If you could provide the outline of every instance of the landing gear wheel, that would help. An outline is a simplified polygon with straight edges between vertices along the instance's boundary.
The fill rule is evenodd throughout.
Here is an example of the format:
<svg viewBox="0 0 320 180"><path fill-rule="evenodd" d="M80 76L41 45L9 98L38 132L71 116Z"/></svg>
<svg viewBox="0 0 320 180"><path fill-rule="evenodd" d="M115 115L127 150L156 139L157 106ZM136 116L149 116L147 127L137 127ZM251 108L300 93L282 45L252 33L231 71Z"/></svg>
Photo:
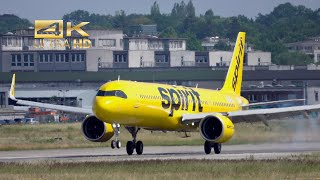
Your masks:
<svg viewBox="0 0 320 180"><path fill-rule="evenodd" d="M140 155L143 153L143 145L142 141L138 141L136 144L136 152L139 156Z"/></svg>
<svg viewBox="0 0 320 180"><path fill-rule="evenodd" d="M127 144L126 148L127 152L128 155L132 155L134 150L135 148L137 153L139 155L141 155L143 152L143 143L140 141L137 142L136 139L137 133L139 132L140 128L134 127L126 127L126 128L132 136L133 140L132 141L128 141Z"/></svg>
<svg viewBox="0 0 320 180"><path fill-rule="evenodd" d="M116 141L116 146L119 150L121 147L121 143L118 139L118 141Z"/></svg>
<svg viewBox="0 0 320 180"><path fill-rule="evenodd" d="M211 152L212 147L211 142L207 141L205 141L204 146L204 150L206 154L210 154Z"/></svg>
<svg viewBox="0 0 320 180"><path fill-rule="evenodd" d="M116 146L116 142L117 141L113 140L111 142L111 147L113 150Z"/></svg>
<svg viewBox="0 0 320 180"><path fill-rule="evenodd" d="M114 124L116 123L112 124L113 130L114 128L115 140L112 140L111 143L111 147L112 149L116 148L120 149L118 148L121 148L121 143L119 139L120 129L120 124Z"/></svg>
<svg viewBox="0 0 320 180"><path fill-rule="evenodd" d="M219 143L214 143L213 146L215 154L220 154L221 152L221 144Z"/></svg>
<svg viewBox="0 0 320 180"><path fill-rule="evenodd" d="M132 155L134 150L134 145L133 141L128 141L126 145L126 150L128 155Z"/></svg>

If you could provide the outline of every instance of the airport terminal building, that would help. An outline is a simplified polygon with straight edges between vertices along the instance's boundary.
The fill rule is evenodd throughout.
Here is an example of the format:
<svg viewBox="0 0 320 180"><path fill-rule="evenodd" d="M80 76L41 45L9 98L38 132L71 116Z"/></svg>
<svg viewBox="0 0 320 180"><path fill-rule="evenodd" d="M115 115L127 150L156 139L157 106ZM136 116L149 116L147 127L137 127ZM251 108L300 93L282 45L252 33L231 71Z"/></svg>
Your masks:
<svg viewBox="0 0 320 180"><path fill-rule="evenodd" d="M87 30L90 39L92 43L92 47L88 49L59 46L54 43L53 44L44 40L43 46L38 47L39 39L34 39L34 28L28 28L9 32L0 36L1 43L0 48L0 66L1 72L60 72L67 71L82 72L89 71L93 72L102 71L113 69L140 68L156 68L179 67L205 67L228 66L232 53L231 51L207 51L199 52L186 50L186 39L176 38L159 38L155 36L126 37L121 30ZM249 66L271 65L271 52L248 51L245 57L245 64ZM71 43L73 39L79 38L75 35L67 38Z"/></svg>
<svg viewBox="0 0 320 180"><path fill-rule="evenodd" d="M308 39L304 41L302 41L291 43L286 44L287 48L292 52L296 51L299 52L309 55L310 57L314 59L314 63L316 63L320 62L320 36L316 37L313 37Z"/></svg>

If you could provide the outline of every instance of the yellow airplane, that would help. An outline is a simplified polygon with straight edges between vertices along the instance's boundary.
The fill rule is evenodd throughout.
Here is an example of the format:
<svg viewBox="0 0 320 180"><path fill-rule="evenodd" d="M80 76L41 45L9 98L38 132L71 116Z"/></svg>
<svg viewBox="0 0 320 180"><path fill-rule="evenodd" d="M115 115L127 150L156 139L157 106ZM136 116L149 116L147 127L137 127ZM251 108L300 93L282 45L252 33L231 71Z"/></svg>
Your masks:
<svg viewBox="0 0 320 180"><path fill-rule="evenodd" d="M320 109L319 105L293 107L288 108L244 110L251 105L245 98L240 95L241 91L243 64L245 49L245 33L241 31L238 35L231 63L226 78L225 82L221 90L214 90L153 83L147 83L119 80L106 83L100 87L94 99L92 109L55 105L16 99L14 95L15 75L13 75L12 83L9 95L11 99L22 105L35 106L65 111L85 114L89 115L84 120L82 124L82 130L86 138L91 141L98 142L105 142L111 139L115 134L115 140L111 141L111 148L120 148L121 144L119 139L120 125L124 126L131 134L133 140L127 142L126 146L127 154L132 155L135 149L138 155L143 154L143 145L142 141L137 141L137 134L141 128L149 130L184 131L199 131L201 136L205 140L204 147L205 154L210 154L213 147L215 154L221 153L221 144L231 139L235 131L233 123L244 122L242 121L251 122L261 121L267 124L267 120L294 115L308 111Z"/></svg>

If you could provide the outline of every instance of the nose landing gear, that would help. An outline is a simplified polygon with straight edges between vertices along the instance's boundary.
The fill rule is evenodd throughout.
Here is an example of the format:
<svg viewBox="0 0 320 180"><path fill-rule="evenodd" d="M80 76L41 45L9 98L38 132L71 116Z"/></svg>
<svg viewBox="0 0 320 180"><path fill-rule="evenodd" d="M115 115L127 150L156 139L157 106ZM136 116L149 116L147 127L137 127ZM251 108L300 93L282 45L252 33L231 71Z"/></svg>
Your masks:
<svg viewBox="0 0 320 180"><path fill-rule="evenodd" d="M120 125L118 124L114 124L112 125L115 133L115 140L112 140L111 143L111 147L112 149L116 148L120 149L121 147L121 143L119 139L120 129Z"/></svg>
<svg viewBox="0 0 320 180"><path fill-rule="evenodd" d="M121 147L121 142L118 140L112 140L111 143L111 147L112 149L116 148L120 149Z"/></svg>

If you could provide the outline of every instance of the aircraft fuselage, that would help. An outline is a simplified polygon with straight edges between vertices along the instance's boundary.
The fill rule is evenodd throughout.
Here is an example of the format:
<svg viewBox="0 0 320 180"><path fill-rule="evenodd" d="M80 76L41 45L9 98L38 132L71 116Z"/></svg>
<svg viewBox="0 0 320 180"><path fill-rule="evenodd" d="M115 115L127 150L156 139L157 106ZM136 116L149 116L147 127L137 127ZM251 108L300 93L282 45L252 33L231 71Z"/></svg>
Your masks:
<svg viewBox="0 0 320 180"><path fill-rule="evenodd" d="M197 127L182 125L181 120L182 114L193 114L201 112L227 112L241 110L243 105L249 103L246 99L240 96L230 93L213 90L180 86L159 84L155 83L146 83L120 80L109 82L101 86L93 103L93 111L99 119L107 123L117 123L129 126L137 126L150 129L165 130L190 130L198 128Z"/></svg>

